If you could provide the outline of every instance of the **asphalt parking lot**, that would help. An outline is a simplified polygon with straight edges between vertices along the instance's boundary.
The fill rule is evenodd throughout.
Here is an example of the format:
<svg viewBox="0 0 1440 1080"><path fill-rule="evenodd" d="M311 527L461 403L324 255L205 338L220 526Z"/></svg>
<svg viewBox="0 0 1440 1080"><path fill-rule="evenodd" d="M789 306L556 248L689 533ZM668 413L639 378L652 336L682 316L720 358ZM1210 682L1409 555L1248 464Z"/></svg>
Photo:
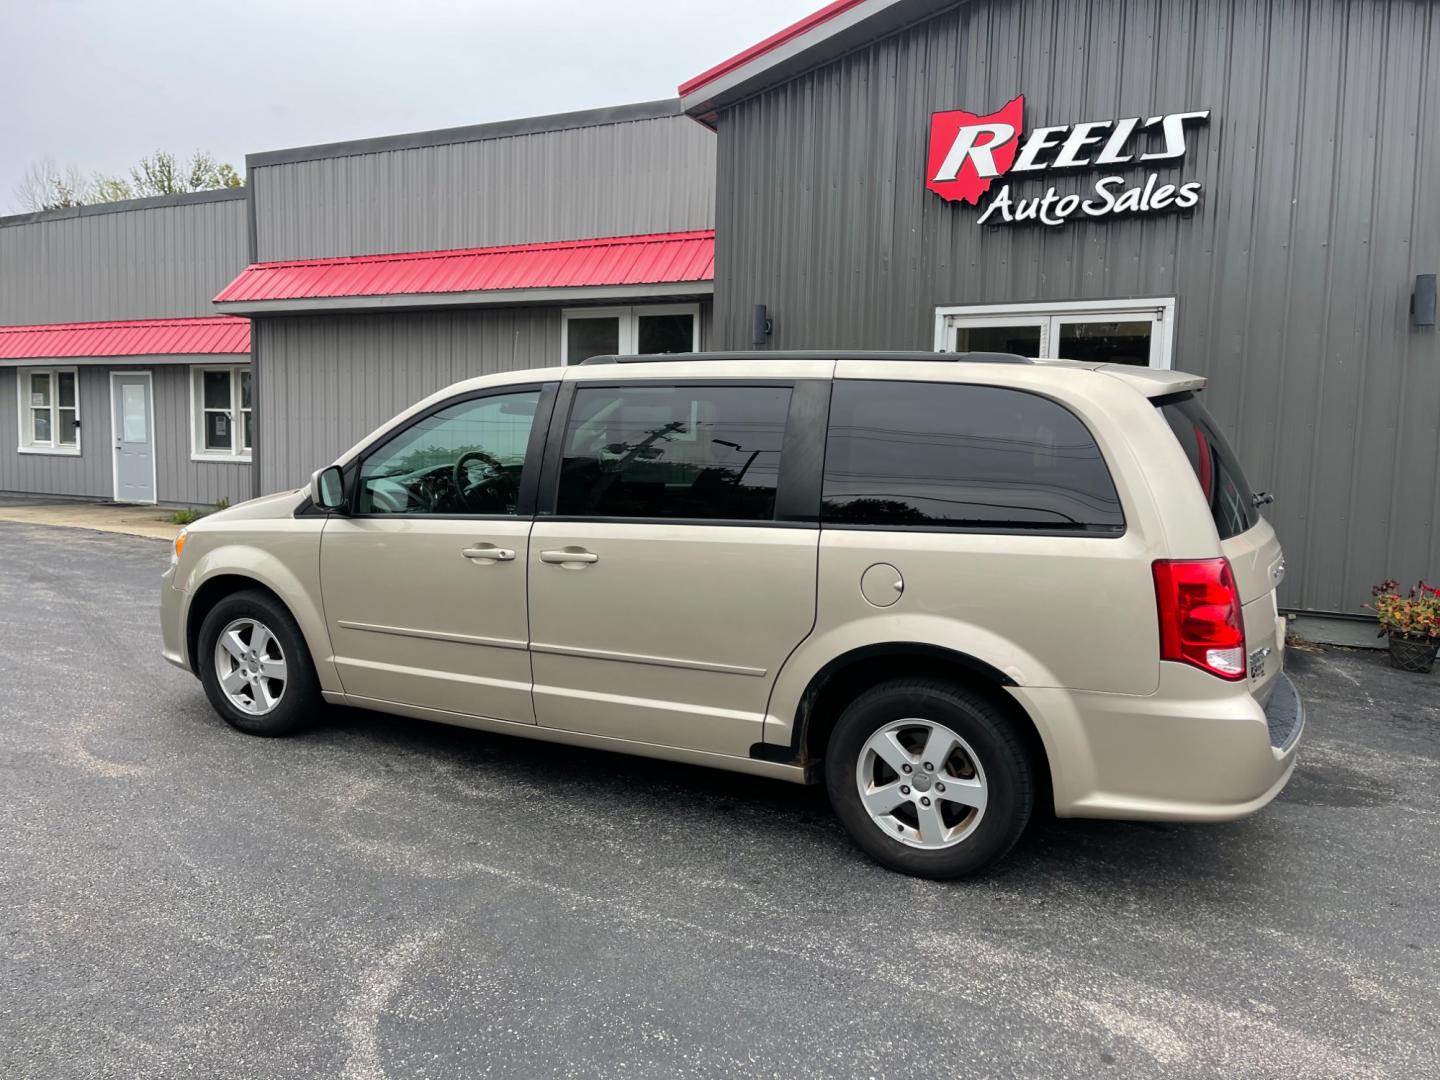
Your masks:
<svg viewBox="0 0 1440 1080"><path fill-rule="evenodd" d="M160 660L156 591L169 549L157 541L0 522L0 1077L870 1076L875 1077L1419 1077L1440 1072L1440 679L1390 673L1379 653L1292 653L1292 670L1310 711L1300 769L1279 802L1245 822L1205 827L1046 820L1036 825L1007 863L979 881L943 885L907 879L872 866L849 845L816 790L338 709L321 729L293 741L263 741L232 732L210 711L197 682Z"/></svg>

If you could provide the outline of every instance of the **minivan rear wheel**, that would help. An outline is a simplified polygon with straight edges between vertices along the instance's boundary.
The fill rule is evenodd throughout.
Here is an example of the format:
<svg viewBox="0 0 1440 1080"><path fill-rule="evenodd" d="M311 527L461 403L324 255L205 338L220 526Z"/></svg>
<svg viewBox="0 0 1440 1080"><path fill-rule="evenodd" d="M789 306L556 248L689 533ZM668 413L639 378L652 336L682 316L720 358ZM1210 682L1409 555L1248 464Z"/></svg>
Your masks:
<svg viewBox="0 0 1440 1080"><path fill-rule="evenodd" d="M206 614L198 634L197 665L205 692L215 710L232 726L249 734L268 736L290 735L308 723L321 703L318 682L300 629L287 609L273 597L262 592L248 590L225 596Z"/></svg>
<svg viewBox="0 0 1440 1080"><path fill-rule="evenodd" d="M879 683L856 698L840 716L826 750L826 780L830 803L855 842L876 861L892 869L919 877L949 879L971 874L1005 855L1016 843L1030 818L1035 796L1033 774L1025 748L1002 710L984 695L945 681L909 679Z"/></svg>

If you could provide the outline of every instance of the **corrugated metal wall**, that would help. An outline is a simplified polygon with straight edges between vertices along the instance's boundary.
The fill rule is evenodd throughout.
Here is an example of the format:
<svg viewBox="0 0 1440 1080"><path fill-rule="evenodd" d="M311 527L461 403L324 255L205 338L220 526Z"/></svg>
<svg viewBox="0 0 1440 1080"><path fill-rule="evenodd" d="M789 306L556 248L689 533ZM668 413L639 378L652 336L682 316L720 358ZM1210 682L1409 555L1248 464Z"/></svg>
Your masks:
<svg viewBox="0 0 1440 1080"><path fill-rule="evenodd" d="M261 261L442 249L711 228L714 220L714 135L682 115L416 148L396 149L253 167L249 179L256 198L258 257Z"/></svg>
<svg viewBox="0 0 1440 1080"><path fill-rule="evenodd" d="M509 307L401 314L356 314L256 319L253 324L263 363L259 389L261 478L264 493L297 486L381 424L424 397L452 383L484 374L561 365L561 308ZM705 301L700 308L701 347L708 347L712 330L712 305Z"/></svg>
<svg viewBox="0 0 1440 1080"><path fill-rule="evenodd" d="M162 200L124 210L90 207L8 224L0 220L0 325L214 315L211 298L248 264L247 212L242 190L229 197L206 196L193 201Z"/></svg>
<svg viewBox="0 0 1440 1080"><path fill-rule="evenodd" d="M223 497L237 503L251 496L251 471L248 463L194 462L190 457L189 366L158 366L149 367L78 367L82 454L73 457L18 453L17 369L0 367L0 492L25 492L110 499L113 495L112 424L110 410L110 371L151 370L155 413L157 499L163 503L207 505Z"/></svg>
<svg viewBox="0 0 1440 1080"><path fill-rule="evenodd" d="M254 321L262 367L259 391L262 489L267 493L307 483L313 470L329 463L375 427L422 398L458 380L500 371L556 365L559 361L560 309L509 308L386 315L348 315L263 319Z"/></svg>
<svg viewBox="0 0 1440 1080"><path fill-rule="evenodd" d="M1209 405L1235 439L1255 484L1278 495L1272 513L1290 557L1284 603L1313 610L1357 610L1376 579L1440 574L1440 340L1407 324L1414 274L1440 269L1440 4L1421 0L974 0L725 112L720 121L716 332L722 347L746 343L752 304L770 305L777 346L932 347L934 307L943 304L1177 295L1176 366L1210 376ZM1205 183L1204 203L1194 215L1043 226L976 227L976 208L942 202L922 184L929 116L936 109L993 112L1019 92L1026 94L1027 127L1204 108L1214 110L1209 126L1195 131L1179 175ZM1088 190L1095 173L1049 179L1063 192Z"/></svg>

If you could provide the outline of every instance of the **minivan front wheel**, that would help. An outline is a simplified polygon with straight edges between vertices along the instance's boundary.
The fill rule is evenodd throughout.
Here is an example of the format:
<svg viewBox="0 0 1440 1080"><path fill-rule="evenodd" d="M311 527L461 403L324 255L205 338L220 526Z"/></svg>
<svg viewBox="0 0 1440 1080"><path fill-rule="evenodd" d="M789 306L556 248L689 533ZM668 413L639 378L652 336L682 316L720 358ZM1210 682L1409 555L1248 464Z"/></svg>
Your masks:
<svg viewBox="0 0 1440 1080"><path fill-rule="evenodd" d="M223 598L205 617L199 633L197 660L202 683L213 708L231 725L249 734L274 736L290 734L302 727L312 716L319 703L318 683L301 633L291 614L271 596L257 591L243 591Z"/></svg>
<svg viewBox="0 0 1440 1080"><path fill-rule="evenodd" d="M871 688L852 702L839 719L826 752L827 787L832 806L857 844L881 864L907 874L938 879L955 878L974 872L1006 854L1021 835L1034 805L1034 784L1027 753L1003 712L984 696L941 680L893 680Z"/></svg>

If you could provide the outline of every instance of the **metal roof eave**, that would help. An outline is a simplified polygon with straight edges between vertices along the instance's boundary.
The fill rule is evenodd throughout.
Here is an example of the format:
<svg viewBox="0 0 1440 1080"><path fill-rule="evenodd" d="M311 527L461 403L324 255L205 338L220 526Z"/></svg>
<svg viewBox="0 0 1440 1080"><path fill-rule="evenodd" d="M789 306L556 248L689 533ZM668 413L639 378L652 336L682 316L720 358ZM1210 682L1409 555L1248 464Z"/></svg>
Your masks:
<svg viewBox="0 0 1440 1080"><path fill-rule="evenodd" d="M714 128L720 110L849 53L968 0L836 0L820 10L680 85L679 90L681 110L707 127Z"/></svg>
<svg viewBox="0 0 1440 1080"><path fill-rule="evenodd" d="M667 301L688 298L704 299L714 294L713 280L664 283L546 288L504 289L441 293L425 293L256 300L215 301L215 308L229 314L251 317L342 312L360 313L426 310L442 308L510 306L560 306L624 302Z"/></svg>
<svg viewBox="0 0 1440 1080"><path fill-rule="evenodd" d="M251 355L248 351L241 353L136 354L132 355L81 357L77 356L12 358L0 356L0 369L30 368L107 367L199 366L233 366L251 363Z"/></svg>

